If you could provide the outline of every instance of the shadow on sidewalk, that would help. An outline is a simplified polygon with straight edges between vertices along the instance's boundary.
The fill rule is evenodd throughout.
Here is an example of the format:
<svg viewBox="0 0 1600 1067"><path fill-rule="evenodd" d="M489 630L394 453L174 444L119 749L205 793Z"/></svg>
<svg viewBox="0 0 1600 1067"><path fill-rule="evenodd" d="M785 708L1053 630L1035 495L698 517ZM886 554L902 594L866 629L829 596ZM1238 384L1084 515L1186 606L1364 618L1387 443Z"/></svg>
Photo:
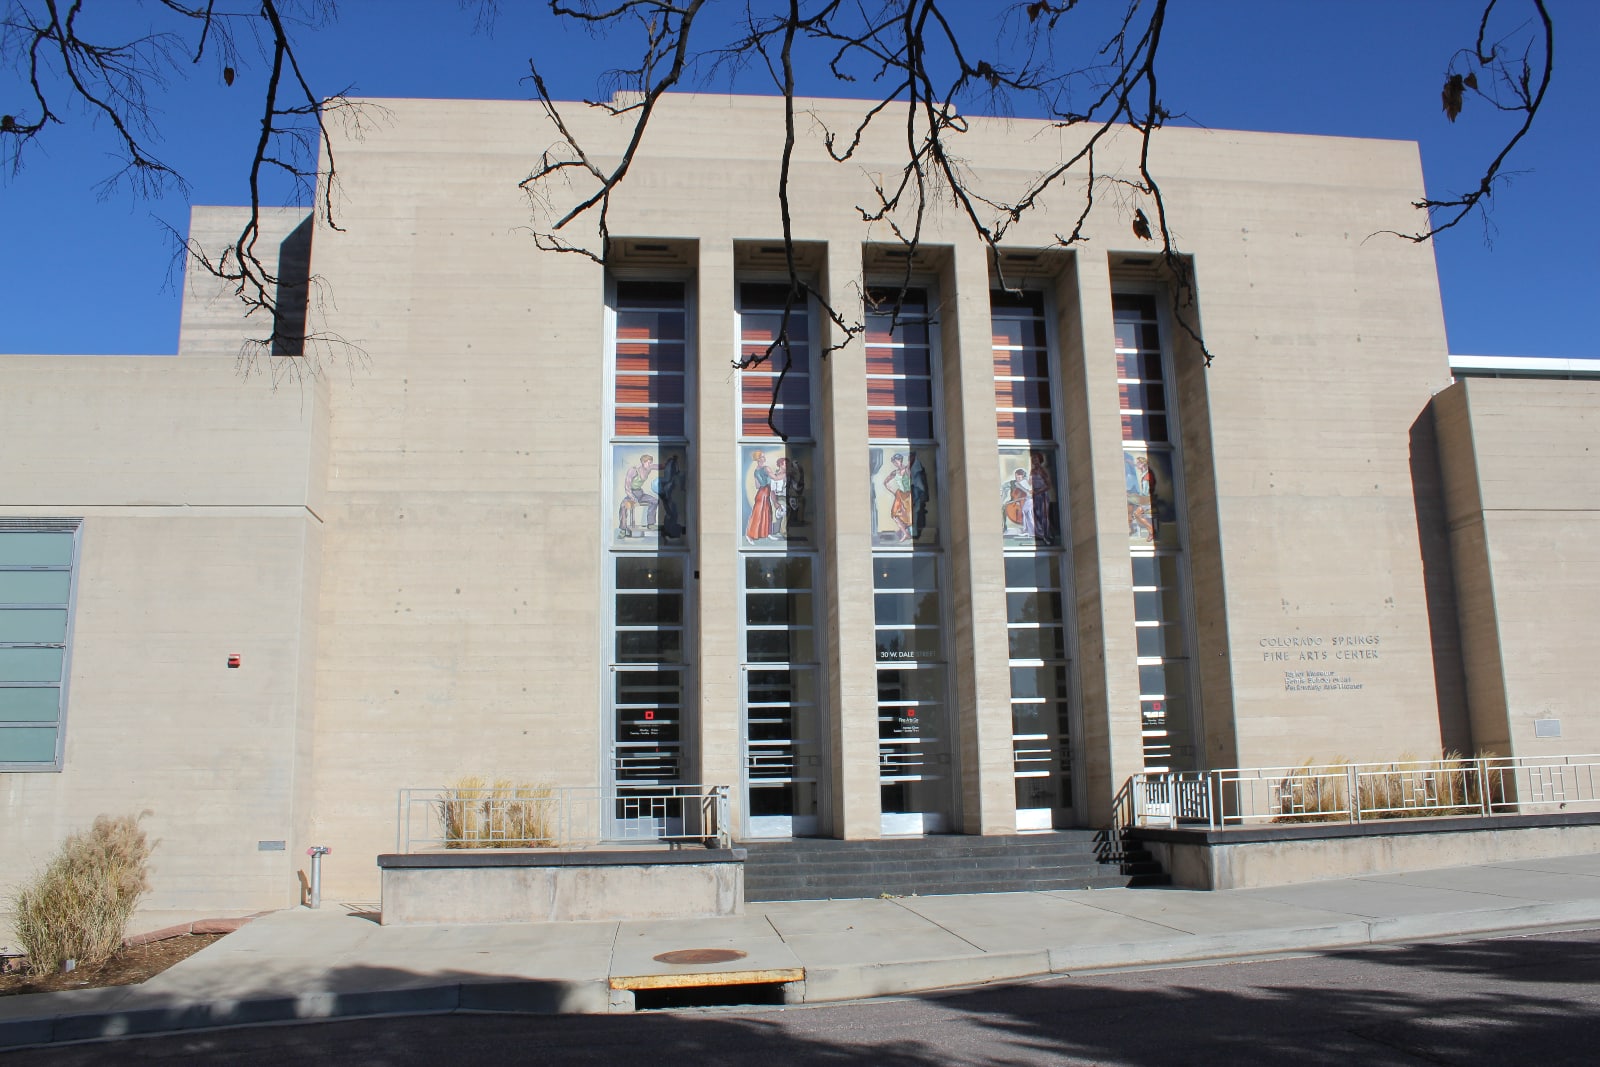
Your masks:
<svg viewBox="0 0 1600 1067"><path fill-rule="evenodd" d="M1600 930L1512 937L1468 943L1383 947L1294 959L1058 978L1040 982L781 1011L542 1016L456 1013L199 1032L10 1053L8 1067L225 1063L249 1067L332 1061L347 1067L424 1067L442 1063L509 1064L693 1063L697 1066L873 1063L887 1067L958 1063L991 1064L1089 1063L1157 1067L1252 1063L1321 1065L1538 1063L1542 1065L1593 1063L1593 1037L1600 1029ZM334 983L364 984L376 978L422 981L425 976L396 971L381 975L352 970L331 976ZM539 984L488 981L486 991Z"/></svg>

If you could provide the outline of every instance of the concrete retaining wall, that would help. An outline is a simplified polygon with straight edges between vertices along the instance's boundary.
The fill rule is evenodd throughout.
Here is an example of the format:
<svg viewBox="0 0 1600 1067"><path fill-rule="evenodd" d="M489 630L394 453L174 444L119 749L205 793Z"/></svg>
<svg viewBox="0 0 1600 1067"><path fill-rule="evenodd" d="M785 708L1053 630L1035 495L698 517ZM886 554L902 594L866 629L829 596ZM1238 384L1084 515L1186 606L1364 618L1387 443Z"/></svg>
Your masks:
<svg viewBox="0 0 1600 1067"><path fill-rule="evenodd" d="M1328 825L1243 828L1232 830L1139 830L1135 835L1172 876L1174 885L1196 889L1244 889L1467 865L1573 855L1600 851L1600 812L1577 815L1412 820L1373 825Z"/></svg>
<svg viewBox="0 0 1600 1067"><path fill-rule="evenodd" d="M504 850L380 856L383 925L491 923L718 917L744 913L743 849L730 850L554 853L543 851Z"/></svg>

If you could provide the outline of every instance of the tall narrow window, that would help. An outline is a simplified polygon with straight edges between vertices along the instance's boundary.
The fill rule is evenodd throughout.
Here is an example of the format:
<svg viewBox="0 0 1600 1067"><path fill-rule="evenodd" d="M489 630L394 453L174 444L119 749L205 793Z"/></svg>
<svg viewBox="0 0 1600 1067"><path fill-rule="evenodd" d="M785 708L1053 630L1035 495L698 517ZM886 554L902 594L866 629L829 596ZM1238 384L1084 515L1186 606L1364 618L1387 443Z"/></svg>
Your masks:
<svg viewBox="0 0 1600 1067"><path fill-rule="evenodd" d="M868 291L866 365L878 703L882 832L889 834L940 832L948 827L952 813L953 790L947 671L940 575L942 566L937 445L937 344L928 291L918 288L902 293L892 290Z"/></svg>
<svg viewBox="0 0 1600 1067"><path fill-rule="evenodd" d="M63 731L78 524L75 520L0 520L0 770L57 770L62 765Z"/></svg>
<svg viewBox="0 0 1600 1067"><path fill-rule="evenodd" d="M1013 753L1018 829L1045 829L1070 823L1073 781L1069 691L1070 651L1066 622L1068 568L1062 519L1059 449L1053 412L1054 385L1043 293L995 291L991 301L997 434L999 443L998 508L1004 543L1013 730Z"/></svg>
<svg viewBox="0 0 1600 1067"><path fill-rule="evenodd" d="M1188 639L1184 539L1179 502L1181 467L1174 444L1176 426L1165 385L1168 377L1156 299L1148 294L1115 294L1113 300L1136 629L1144 761L1147 772L1192 769L1197 759Z"/></svg>
<svg viewBox="0 0 1600 1067"><path fill-rule="evenodd" d="M688 293L684 282L615 280L611 312L614 336L609 512L611 531L609 559L612 606L609 637L611 728L611 783L622 793L683 782L687 708L691 689L688 621L690 617L690 476L686 399L690 374Z"/></svg>
<svg viewBox="0 0 1600 1067"><path fill-rule="evenodd" d="M819 634L818 488L812 413L815 352L808 299L785 284L749 283L739 285L740 356L762 361L741 373L739 463L741 508L739 514L744 651L745 773L747 832L752 837L779 837L816 833L822 776L821 717L822 671Z"/></svg>

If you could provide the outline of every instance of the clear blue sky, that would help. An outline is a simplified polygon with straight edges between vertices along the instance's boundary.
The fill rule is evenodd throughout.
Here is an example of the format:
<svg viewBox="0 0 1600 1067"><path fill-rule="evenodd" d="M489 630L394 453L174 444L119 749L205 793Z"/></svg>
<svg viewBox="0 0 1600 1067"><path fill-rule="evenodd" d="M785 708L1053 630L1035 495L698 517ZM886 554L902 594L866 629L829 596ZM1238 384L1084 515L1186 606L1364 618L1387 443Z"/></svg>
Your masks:
<svg viewBox="0 0 1600 1067"><path fill-rule="evenodd" d="M171 245L160 220L183 230L189 205L242 203L263 63L257 62L228 90L205 63L156 99L162 111L159 154L190 180L191 195L144 202L122 191L99 200L95 186L112 169L103 132L79 114L51 134L18 175L0 177L0 353L171 353L177 344L178 300ZM1506 126L1483 124L1481 106L1450 125L1440 110L1439 91L1449 54L1472 41L1482 0L1175 0L1165 35L1161 95L1170 107L1209 127L1419 140L1430 196L1449 194L1473 186ZM1600 125L1594 117L1590 83L1600 50L1600 1L1549 0L1557 31L1555 80L1539 122L1509 162L1515 181L1496 194L1488 228L1472 220L1437 240L1436 250L1452 353L1473 355L1600 356L1592 319L1600 297L1600 218L1588 194L1600 170ZM349 85L357 95L524 99L528 56L538 57L558 98L600 95L599 75L610 63L605 42L553 27L543 3L508 2L491 34L475 33L471 17L450 0L341 0L337 23L300 36L315 89L329 93ZM990 12L1004 8L1000 0L960 2L977 43L996 38ZM855 95L815 71L802 89L820 95ZM88 8L136 19L133 0L89 0ZM743 92L767 92L770 85L751 73L734 86ZM0 101L11 110L17 84L0 77ZM1526 6L1526 0L1500 0L1509 11ZM726 78L704 88L726 91Z"/></svg>

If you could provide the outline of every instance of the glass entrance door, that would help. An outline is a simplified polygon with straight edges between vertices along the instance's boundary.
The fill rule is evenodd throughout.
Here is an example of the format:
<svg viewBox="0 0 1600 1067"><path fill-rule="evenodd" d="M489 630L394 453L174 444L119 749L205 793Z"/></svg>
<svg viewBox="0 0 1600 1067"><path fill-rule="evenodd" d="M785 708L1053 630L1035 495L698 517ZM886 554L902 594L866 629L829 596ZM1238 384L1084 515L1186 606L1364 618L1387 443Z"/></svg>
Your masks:
<svg viewBox="0 0 1600 1067"><path fill-rule="evenodd" d="M1073 751L1070 721L1070 666L1064 620L1063 559L1056 555L1008 555L1005 559L1017 830L1044 830L1073 825Z"/></svg>
<svg viewBox="0 0 1600 1067"><path fill-rule="evenodd" d="M815 558L807 553L787 556L749 555L743 561L745 620L745 774L747 831L750 837L806 836L817 832L822 763L818 647L815 619Z"/></svg>
<svg viewBox="0 0 1600 1067"><path fill-rule="evenodd" d="M880 788L882 807L881 832L886 835L911 835L945 832L950 826L948 814L951 797L951 760L944 697L945 673L942 667L878 670Z"/></svg>
<svg viewBox="0 0 1600 1067"><path fill-rule="evenodd" d="M947 671L942 659L941 609L937 583L938 560L930 555L879 555L874 559L880 782L882 810L881 832L887 835L938 833L949 829L953 787L947 696Z"/></svg>
<svg viewBox="0 0 1600 1067"><path fill-rule="evenodd" d="M747 775L746 807L750 837L773 838L814 835L818 828L819 774L821 768L820 735L815 668L791 667L776 669L746 669Z"/></svg>

